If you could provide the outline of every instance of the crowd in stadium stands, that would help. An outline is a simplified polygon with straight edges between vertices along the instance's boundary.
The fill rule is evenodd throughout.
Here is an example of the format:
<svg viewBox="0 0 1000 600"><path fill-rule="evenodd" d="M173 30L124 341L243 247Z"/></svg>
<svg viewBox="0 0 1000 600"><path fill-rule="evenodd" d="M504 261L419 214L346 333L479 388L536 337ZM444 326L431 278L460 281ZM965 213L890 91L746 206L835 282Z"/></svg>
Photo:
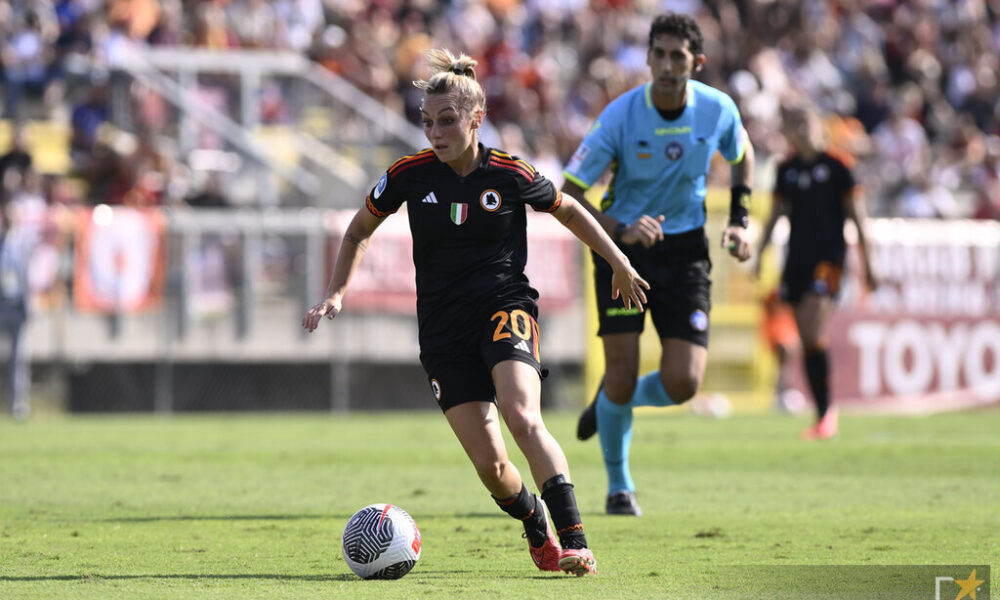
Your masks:
<svg viewBox="0 0 1000 600"><path fill-rule="evenodd" d="M422 51L433 46L455 48L477 58L497 145L524 155L554 179L599 111L615 96L648 78L646 34L652 15L669 10L696 15L705 33L709 62L699 78L736 97L764 170L786 151L778 123L780 103L794 96L807 96L825 113L832 145L856 160L856 172L868 190L869 208L875 216L1000 218L1000 0L451 0L0 0L5 118L22 117L26 100L58 119L60 109L73 128L72 157L92 188L115 201L145 203L173 201L168 185L179 162L149 135L140 134L123 155L102 125L107 118L106 86L120 57L136 45L188 45L209 48L281 48L303 53L416 123L419 95L410 82L423 76ZM84 92L69 83L83 75L89 83ZM758 188L770 187L766 176L758 178ZM279 111L281 98L270 98Z"/></svg>

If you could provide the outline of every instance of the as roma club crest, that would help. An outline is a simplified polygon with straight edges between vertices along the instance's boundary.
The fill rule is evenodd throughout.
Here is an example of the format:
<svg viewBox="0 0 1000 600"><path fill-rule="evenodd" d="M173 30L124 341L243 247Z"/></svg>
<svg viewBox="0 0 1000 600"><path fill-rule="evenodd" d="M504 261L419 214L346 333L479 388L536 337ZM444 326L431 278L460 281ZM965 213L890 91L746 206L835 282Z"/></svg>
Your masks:
<svg viewBox="0 0 1000 600"><path fill-rule="evenodd" d="M496 211L500 206L501 202L501 198L498 192L492 189L488 189L481 193L480 200L481 206L486 210L490 212Z"/></svg>
<svg viewBox="0 0 1000 600"><path fill-rule="evenodd" d="M451 220L457 225L461 225L466 221L468 214L468 203L452 203L451 208Z"/></svg>

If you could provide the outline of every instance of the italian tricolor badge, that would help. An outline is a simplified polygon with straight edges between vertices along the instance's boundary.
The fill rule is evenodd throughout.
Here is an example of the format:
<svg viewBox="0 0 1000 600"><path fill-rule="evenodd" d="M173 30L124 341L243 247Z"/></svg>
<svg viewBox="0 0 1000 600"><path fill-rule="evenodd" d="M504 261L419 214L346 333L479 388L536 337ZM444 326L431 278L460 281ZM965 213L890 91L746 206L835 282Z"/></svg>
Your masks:
<svg viewBox="0 0 1000 600"><path fill-rule="evenodd" d="M452 203L451 208L451 219L456 225L460 225L464 223L468 214L468 203Z"/></svg>

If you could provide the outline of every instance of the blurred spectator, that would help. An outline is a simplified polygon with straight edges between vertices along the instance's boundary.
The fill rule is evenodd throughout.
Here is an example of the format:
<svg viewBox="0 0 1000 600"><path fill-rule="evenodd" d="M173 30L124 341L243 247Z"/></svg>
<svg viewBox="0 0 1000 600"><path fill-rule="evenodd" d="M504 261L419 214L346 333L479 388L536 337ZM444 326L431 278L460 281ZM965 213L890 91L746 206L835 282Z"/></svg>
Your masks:
<svg viewBox="0 0 1000 600"><path fill-rule="evenodd" d="M214 209L223 208L227 208L231 205L223 190L222 177L220 173L216 172L210 172L207 176L203 187L193 194L186 197L185 202L193 208L209 208Z"/></svg>
<svg viewBox="0 0 1000 600"><path fill-rule="evenodd" d="M1000 136L994 135L986 139L983 161L972 170L972 180L975 191L975 204L973 218L1000 220Z"/></svg>
<svg viewBox="0 0 1000 600"><path fill-rule="evenodd" d="M17 419L27 418L30 410L30 363L22 334L29 315L29 299L30 295L29 274L30 260L41 231L36 224L40 221L34 217L44 210L44 201L40 196L39 177L29 169L23 184L3 206L0 212L0 331L6 338L9 348L9 353L6 359L6 383L4 393L12 415Z"/></svg>
<svg viewBox="0 0 1000 600"><path fill-rule="evenodd" d="M270 4L264 0L233 0L229 8L229 22L239 41L239 45L243 48L277 48L284 37L283 24L278 18Z"/></svg>
<svg viewBox="0 0 1000 600"><path fill-rule="evenodd" d="M929 174L924 173L915 177L909 182L900 195L899 208L895 211L898 216L909 218L944 218L957 216L957 208L953 194L939 182L934 180Z"/></svg>
<svg viewBox="0 0 1000 600"><path fill-rule="evenodd" d="M931 162L930 146L926 133L922 125L914 118L921 106L922 96L918 88L911 85L891 104L888 118L877 126L872 135L880 166L881 188L884 194L895 196L929 169Z"/></svg>
<svg viewBox="0 0 1000 600"><path fill-rule="evenodd" d="M301 52L417 124L417 113L411 81L424 75L419 54L431 41L470 53L479 61L493 127L506 137L517 136L529 161L554 150L558 163L567 160L601 108L640 79L646 62L643 27L652 14L667 9L696 16L705 32L710 60L699 78L730 93L737 100L747 128L760 151L760 169L771 168L785 148L777 127L778 108L791 92L838 115L827 123L833 145L856 156L860 180L869 190L874 214L891 215L901 206L900 193L922 187L916 176L943 162L946 177L939 181L955 198L957 216L971 215L977 193L969 178L973 167L955 146L953 132L967 120L984 136L1000 133L1000 12L996 0L953 2L871 2L863 0L726 0L673 2L497 0L434 2L425 0L77 0L0 0L0 38L3 48L5 114L14 115L48 88L51 100L59 98L60 80L67 86L95 75L112 83L110 111L117 125L134 132L145 123L119 116L130 109L129 81L117 81L115 68L140 45L188 45L211 49L268 48ZM265 123L294 123L300 117L287 85L262 90ZM74 117L74 153L87 152L89 132L108 117L104 113L82 128ZM231 93L222 112L241 110Z"/></svg>
<svg viewBox="0 0 1000 600"><path fill-rule="evenodd" d="M6 203L22 187L31 168L33 160L29 150L28 135L23 124L17 122L12 126L11 135L11 148L0 157L0 198L0 203Z"/></svg>
<svg viewBox="0 0 1000 600"><path fill-rule="evenodd" d="M54 55L54 43L58 33L58 27L49 19L45 19L40 7L36 6L26 11L17 18L9 13L4 20L5 28L0 55L2 59L4 88L4 115L9 118L22 117L21 99L26 95L42 99L48 90L51 79L50 70Z"/></svg>
<svg viewBox="0 0 1000 600"><path fill-rule="evenodd" d="M99 127L108 120L108 115L106 86L99 82L95 82L84 91L86 95L84 99L72 107L71 120L70 156L75 166L82 169L93 154L95 144Z"/></svg>

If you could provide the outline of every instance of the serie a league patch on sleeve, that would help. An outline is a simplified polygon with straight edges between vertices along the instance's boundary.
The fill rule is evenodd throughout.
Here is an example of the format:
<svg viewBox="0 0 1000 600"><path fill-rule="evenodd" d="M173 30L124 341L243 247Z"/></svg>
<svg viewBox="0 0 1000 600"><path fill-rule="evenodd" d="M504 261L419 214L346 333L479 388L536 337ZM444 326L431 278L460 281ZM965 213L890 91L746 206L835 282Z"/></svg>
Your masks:
<svg viewBox="0 0 1000 600"><path fill-rule="evenodd" d="M580 167L585 159L589 154L590 150L585 144L581 144L571 158L567 166L567 170L573 172L577 171Z"/></svg>
<svg viewBox="0 0 1000 600"><path fill-rule="evenodd" d="M387 185L387 173L383 173L378 181L373 194L373 199L378 199L385 189Z"/></svg>

